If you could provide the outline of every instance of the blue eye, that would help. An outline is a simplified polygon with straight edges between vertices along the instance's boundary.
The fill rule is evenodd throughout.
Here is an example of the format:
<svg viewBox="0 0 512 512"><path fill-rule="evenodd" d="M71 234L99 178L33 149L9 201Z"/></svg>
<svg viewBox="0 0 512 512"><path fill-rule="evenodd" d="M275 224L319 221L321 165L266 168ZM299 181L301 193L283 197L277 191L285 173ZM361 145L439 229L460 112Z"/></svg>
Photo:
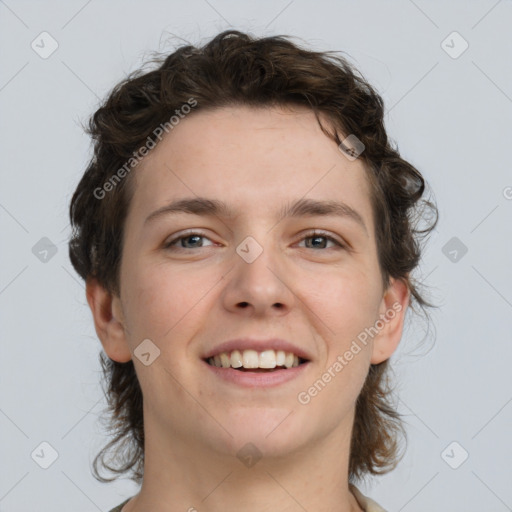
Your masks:
<svg viewBox="0 0 512 512"><path fill-rule="evenodd" d="M204 234L192 232L174 239L169 242L163 247L167 249L172 247L176 245L176 243L182 241L181 247L177 247L178 250L183 249L192 249L205 246L203 244L197 245L199 239L208 239ZM192 239L196 240L192 243L193 247L188 247L183 245L183 242L188 243Z"/></svg>
<svg viewBox="0 0 512 512"><path fill-rule="evenodd" d="M211 240L206 236L199 232L192 232L185 234L171 240L164 245L164 249L175 250L180 250L195 249L204 247L208 247L200 240ZM331 242L340 248L346 247L335 238L326 233L316 231L303 237L300 241L312 240L314 245L306 246L306 248L315 250L322 249L329 249L333 247L326 247L327 243ZM322 239L326 241L318 243ZM179 241L182 245L177 245ZM210 246L215 244L211 243Z"/></svg>
<svg viewBox="0 0 512 512"><path fill-rule="evenodd" d="M326 241L329 241L341 248L345 247L338 240L331 236L326 233L316 231L306 236L301 240L311 240L317 242L322 239ZM327 243L322 243L305 248L322 249L326 249L325 244Z"/></svg>

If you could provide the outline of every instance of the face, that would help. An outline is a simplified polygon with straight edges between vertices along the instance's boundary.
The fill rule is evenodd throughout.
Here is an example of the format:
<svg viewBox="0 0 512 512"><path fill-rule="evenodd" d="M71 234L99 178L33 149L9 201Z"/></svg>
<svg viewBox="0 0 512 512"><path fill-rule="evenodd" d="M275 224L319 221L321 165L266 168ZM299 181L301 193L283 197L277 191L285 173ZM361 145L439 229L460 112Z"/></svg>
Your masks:
<svg viewBox="0 0 512 512"><path fill-rule="evenodd" d="M407 295L397 282L384 291L378 263L369 187L361 159L350 161L321 130L312 111L301 109L228 107L189 115L147 156L133 176L134 194L126 220L122 254L120 299L114 298L112 309L118 329L101 339L108 354L120 361L133 359L144 397L145 430L163 439L180 440L180 446L233 455L249 441L264 454L278 455L299 450L327 437L339 439L350 434L355 404L371 362L377 363L389 357L398 344ZM381 318L377 336L361 335Z"/></svg>

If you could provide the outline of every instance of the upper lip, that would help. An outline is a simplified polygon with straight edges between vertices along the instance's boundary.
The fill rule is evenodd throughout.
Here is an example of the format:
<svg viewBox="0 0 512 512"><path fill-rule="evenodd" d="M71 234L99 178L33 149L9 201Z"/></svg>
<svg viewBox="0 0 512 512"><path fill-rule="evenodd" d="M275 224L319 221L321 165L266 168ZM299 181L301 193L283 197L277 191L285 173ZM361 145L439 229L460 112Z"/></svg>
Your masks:
<svg viewBox="0 0 512 512"><path fill-rule="evenodd" d="M237 339L233 339L222 343L212 348L204 355L204 359L208 359L224 352L228 353L237 350L241 351L246 350L253 350L260 352L267 350L281 350L285 352L290 352L305 360L311 360L311 356L304 350L290 342L279 338L264 339L246 338L241 338Z"/></svg>

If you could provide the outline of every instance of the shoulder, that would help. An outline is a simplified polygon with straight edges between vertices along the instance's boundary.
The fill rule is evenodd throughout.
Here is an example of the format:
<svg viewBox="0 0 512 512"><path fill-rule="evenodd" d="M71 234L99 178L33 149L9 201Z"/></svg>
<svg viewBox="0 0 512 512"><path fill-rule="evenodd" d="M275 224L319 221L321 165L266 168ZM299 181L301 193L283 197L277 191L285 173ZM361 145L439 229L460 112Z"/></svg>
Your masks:
<svg viewBox="0 0 512 512"><path fill-rule="evenodd" d="M359 504L363 508L365 512L387 512L382 507L373 500L363 495L353 484L349 484L350 491L352 492ZM118 506L110 510L109 512L121 512L123 506L132 498L128 498Z"/></svg>
<svg viewBox="0 0 512 512"><path fill-rule="evenodd" d="M387 511L383 508L373 500L363 495L353 484L349 484L349 488L352 493L355 497L359 504L364 510L366 512L385 512Z"/></svg>

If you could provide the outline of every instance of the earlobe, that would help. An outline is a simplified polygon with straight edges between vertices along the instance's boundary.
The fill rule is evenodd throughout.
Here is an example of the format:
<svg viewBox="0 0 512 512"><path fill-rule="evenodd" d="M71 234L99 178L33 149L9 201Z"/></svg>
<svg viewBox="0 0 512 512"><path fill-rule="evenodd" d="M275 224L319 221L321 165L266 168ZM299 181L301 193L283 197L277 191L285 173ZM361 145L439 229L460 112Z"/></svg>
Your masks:
<svg viewBox="0 0 512 512"><path fill-rule="evenodd" d="M112 360L123 363L129 361L132 357L126 335L120 300L120 298L111 294L94 278L88 278L86 284L86 297L93 316L96 332L105 352Z"/></svg>
<svg viewBox="0 0 512 512"><path fill-rule="evenodd" d="M410 291L405 280L399 279L393 279L391 283L385 292L381 304L378 326L382 327L379 331L374 340L371 361L372 364L378 364L390 358L399 345L403 330L404 321L410 298Z"/></svg>

